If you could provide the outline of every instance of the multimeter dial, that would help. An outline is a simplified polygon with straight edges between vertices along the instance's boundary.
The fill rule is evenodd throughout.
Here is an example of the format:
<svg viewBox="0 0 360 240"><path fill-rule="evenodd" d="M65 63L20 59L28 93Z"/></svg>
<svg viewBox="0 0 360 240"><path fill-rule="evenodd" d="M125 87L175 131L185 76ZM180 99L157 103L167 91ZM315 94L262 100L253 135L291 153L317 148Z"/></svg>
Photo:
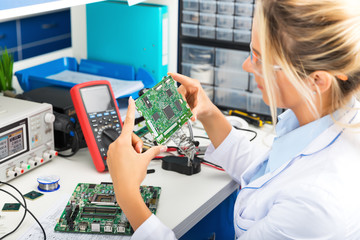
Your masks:
<svg viewBox="0 0 360 240"><path fill-rule="evenodd" d="M115 111L111 111L107 112L94 114L89 114L89 119L92 125L93 133L97 141L97 144L99 149L102 156L102 157L106 157L107 151L110 144L120 135L121 131L120 123L117 115Z"/></svg>

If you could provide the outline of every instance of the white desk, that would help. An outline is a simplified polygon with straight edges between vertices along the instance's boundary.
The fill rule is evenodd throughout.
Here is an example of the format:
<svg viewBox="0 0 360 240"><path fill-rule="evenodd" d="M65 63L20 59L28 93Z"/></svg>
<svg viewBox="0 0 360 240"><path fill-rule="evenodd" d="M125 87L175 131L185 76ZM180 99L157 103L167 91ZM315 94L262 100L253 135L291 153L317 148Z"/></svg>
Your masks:
<svg viewBox="0 0 360 240"><path fill-rule="evenodd" d="M142 184L147 185L160 186L162 189L157 214L161 221L170 228L173 229L177 237L181 237L205 216L237 189L237 185L226 173L207 166L202 165L201 172L192 176L182 175L174 172L166 171L161 168L161 161L155 160L150 163L149 168L154 168L156 172L148 175ZM33 190L37 190L37 177L45 175L56 175L60 176L60 189L54 192L47 193L43 196L36 200L27 200L28 207L40 221L50 211L55 207L57 202L62 198L70 197L77 183L82 182L94 183L107 182L111 181L109 173L101 173L97 172L93 164L89 153L87 149L81 149L75 156L66 159L59 157L9 182L16 187L24 194ZM0 212L1 216L0 221L0 232L6 232L11 231L18 223L24 214L22 209L18 212ZM7 239L16 239L20 237L25 233L36 223L28 213L24 222L20 228ZM16 202L13 198L0 191L0 208L6 202ZM259 131L259 135L255 142L260 146L265 135L264 131ZM56 239L67 239L67 233L56 233ZM9 186L0 186L3 190L10 190ZM39 229L40 239L42 238L42 234ZM4 223L6 223L6 227L4 231ZM115 237L119 240L119 235ZM261 148L263 151L266 147Z"/></svg>

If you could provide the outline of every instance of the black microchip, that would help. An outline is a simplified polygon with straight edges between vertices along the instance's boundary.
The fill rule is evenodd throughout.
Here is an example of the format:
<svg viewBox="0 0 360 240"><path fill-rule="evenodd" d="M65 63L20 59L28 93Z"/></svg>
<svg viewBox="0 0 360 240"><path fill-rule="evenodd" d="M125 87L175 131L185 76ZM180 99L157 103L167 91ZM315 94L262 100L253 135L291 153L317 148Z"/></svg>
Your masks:
<svg viewBox="0 0 360 240"><path fill-rule="evenodd" d="M160 116L158 112L157 112L152 115L152 116L155 122L156 121L160 118Z"/></svg>
<svg viewBox="0 0 360 240"><path fill-rule="evenodd" d="M173 94L171 90L169 89L167 90L166 91L166 92L169 98L170 97L173 95Z"/></svg>
<svg viewBox="0 0 360 240"><path fill-rule="evenodd" d="M18 203L5 203L2 209L2 211L17 211L19 210L21 205Z"/></svg>
<svg viewBox="0 0 360 240"><path fill-rule="evenodd" d="M181 105L178 99L177 101L176 99L175 104L175 105L178 111L181 111L182 109Z"/></svg>
<svg viewBox="0 0 360 240"><path fill-rule="evenodd" d="M96 185L97 184L89 184L89 188L88 186L89 189L94 189Z"/></svg>
<svg viewBox="0 0 360 240"><path fill-rule="evenodd" d="M150 108L152 107L152 105L148 98L148 97L145 96L143 99L144 102L147 107Z"/></svg>
<svg viewBox="0 0 360 240"><path fill-rule="evenodd" d="M24 195L24 197L32 200L36 199L44 195L44 194L34 191L32 191Z"/></svg>
<svg viewBox="0 0 360 240"><path fill-rule="evenodd" d="M169 105L163 109L164 112L168 119L170 119L175 115L173 111Z"/></svg>

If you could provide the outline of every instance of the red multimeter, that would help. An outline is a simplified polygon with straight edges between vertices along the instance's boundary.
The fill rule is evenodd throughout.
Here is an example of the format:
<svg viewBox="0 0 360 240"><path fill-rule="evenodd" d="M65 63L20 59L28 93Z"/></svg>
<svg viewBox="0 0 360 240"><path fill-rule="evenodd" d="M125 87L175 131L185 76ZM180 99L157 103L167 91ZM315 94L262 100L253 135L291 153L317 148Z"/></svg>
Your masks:
<svg viewBox="0 0 360 240"><path fill-rule="evenodd" d="M91 81L75 85L70 91L71 96L80 125L95 166L98 171L101 172L108 170L106 161L108 146L120 135L122 127L122 123L115 98L110 84L108 81L102 80L100 81Z"/></svg>

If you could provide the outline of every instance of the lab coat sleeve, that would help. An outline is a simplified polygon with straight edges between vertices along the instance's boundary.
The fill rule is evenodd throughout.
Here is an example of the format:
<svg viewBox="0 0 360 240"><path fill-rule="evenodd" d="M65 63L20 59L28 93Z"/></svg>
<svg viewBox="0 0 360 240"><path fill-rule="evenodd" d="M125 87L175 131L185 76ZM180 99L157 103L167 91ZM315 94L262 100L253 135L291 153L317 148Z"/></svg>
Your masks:
<svg viewBox="0 0 360 240"><path fill-rule="evenodd" d="M238 240L248 240L252 239L263 240L271 240L280 239L284 240L291 239L322 239L326 240L345 239L345 235L346 229L345 224L346 220L344 218L343 211L337 199L333 195L318 187L306 185L298 188L287 191L281 194L275 201L267 216L250 227ZM238 226L251 220L241 217L236 221Z"/></svg>
<svg viewBox="0 0 360 240"><path fill-rule="evenodd" d="M259 156L253 151L253 145L246 137L241 131L232 128L231 132L229 134L219 146L215 149L211 143L205 153L205 160L209 161L213 163L221 166L234 180L240 184L240 178L242 174L248 167L255 158Z"/></svg>
<svg viewBox="0 0 360 240"><path fill-rule="evenodd" d="M162 223L156 216L152 214L140 227L136 230L131 238L133 240L145 240L143 239L150 240L176 240L176 238L174 232L169 228Z"/></svg>

